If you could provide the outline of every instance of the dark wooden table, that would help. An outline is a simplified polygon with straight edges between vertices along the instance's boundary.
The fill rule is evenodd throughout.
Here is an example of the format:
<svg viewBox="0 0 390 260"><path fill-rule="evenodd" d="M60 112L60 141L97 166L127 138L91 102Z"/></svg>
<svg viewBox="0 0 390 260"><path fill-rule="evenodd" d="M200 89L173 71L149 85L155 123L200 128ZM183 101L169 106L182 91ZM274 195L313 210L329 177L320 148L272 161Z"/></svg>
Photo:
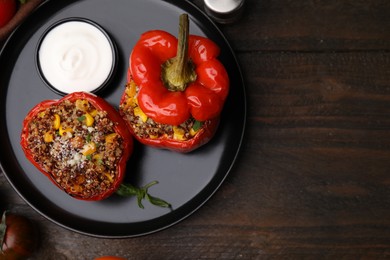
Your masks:
<svg viewBox="0 0 390 260"><path fill-rule="evenodd" d="M102 239L81 235L53 224L31 209L14 191L1 172L0 177L1 198L11 211L27 216L36 222L41 232L41 245L33 259L90 259L103 255L116 255L134 259L375 259L390 258L390 2L386 0L312 0L300 1L278 0L247 0L244 17L236 24L220 26L235 50L245 78L248 103L247 127L242 150L229 176L216 194L196 213L173 227L147 236L128 239ZM202 1L196 2L200 7Z"/></svg>

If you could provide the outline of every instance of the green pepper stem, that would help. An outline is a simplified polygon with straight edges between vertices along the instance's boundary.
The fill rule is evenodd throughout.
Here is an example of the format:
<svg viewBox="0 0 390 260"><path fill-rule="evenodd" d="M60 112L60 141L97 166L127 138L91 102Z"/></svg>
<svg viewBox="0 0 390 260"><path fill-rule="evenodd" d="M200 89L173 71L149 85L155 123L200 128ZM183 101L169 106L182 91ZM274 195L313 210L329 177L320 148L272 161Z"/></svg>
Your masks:
<svg viewBox="0 0 390 260"><path fill-rule="evenodd" d="M178 44L176 57L168 60L163 64L162 69L162 79L167 88L172 91L184 91L187 85L192 82L195 81L197 76L192 62L189 59L188 53L189 41L189 19L187 14L181 14L179 20L179 25Z"/></svg>

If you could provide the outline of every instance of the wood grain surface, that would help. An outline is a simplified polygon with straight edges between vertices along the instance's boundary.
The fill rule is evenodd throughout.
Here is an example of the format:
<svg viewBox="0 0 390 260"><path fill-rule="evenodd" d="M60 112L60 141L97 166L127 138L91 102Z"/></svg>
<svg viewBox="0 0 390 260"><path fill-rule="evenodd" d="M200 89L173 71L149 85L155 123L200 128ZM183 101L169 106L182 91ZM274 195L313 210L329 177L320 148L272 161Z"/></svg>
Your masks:
<svg viewBox="0 0 390 260"><path fill-rule="evenodd" d="M128 239L102 239L81 235L53 224L29 207L12 188L1 172L0 177L0 200L9 210L27 216L36 222L40 231L40 247L32 259L92 259L104 255L114 255L134 259L390 259L390 6L390 1L336 0L311 0L301 1L279 0L246 0L245 16L234 24L220 26L236 53L244 75L248 102L247 126L242 150L229 176L215 195L197 212L173 227L151 235ZM193 1L202 9L202 1Z"/></svg>

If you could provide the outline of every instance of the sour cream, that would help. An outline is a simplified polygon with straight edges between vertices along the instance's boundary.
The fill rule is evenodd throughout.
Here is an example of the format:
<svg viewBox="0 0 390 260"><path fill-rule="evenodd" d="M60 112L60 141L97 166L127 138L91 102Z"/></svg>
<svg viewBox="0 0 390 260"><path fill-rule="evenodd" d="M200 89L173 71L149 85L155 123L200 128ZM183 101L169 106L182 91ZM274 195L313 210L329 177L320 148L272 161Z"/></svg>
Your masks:
<svg viewBox="0 0 390 260"><path fill-rule="evenodd" d="M223 13L227 13L232 11L239 7L242 3L244 1L240 0L205 0L205 2L206 6L216 12Z"/></svg>
<svg viewBox="0 0 390 260"><path fill-rule="evenodd" d="M40 44L38 51L38 66L44 80L53 88L62 93L66 94L78 91L94 92L102 87L108 80L114 68L115 56L115 52L113 44L106 33L97 25L87 20L74 20L62 21L57 24L45 34Z"/></svg>
<svg viewBox="0 0 390 260"><path fill-rule="evenodd" d="M231 23L235 22L236 21L241 17L245 0L204 0L205 8L206 13L217 22L224 24Z"/></svg>

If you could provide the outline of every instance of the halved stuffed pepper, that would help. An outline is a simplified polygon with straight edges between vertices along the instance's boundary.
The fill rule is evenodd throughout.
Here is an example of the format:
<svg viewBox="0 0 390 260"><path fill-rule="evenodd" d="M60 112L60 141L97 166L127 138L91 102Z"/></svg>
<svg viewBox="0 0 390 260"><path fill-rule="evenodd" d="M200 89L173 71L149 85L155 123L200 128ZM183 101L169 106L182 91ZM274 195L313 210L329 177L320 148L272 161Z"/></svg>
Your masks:
<svg viewBox="0 0 390 260"><path fill-rule="evenodd" d="M92 94L81 92L76 92L68 95L59 100L50 100L44 101L35 106L27 115L23 123L23 128L21 136L21 146L27 158L33 164L57 186L73 197L84 200L101 200L106 198L118 189L124 178L127 161L133 151L133 140L125 122L116 110L105 100Z"/></svg>
<svg viewBox="0 0 390 260"><path fill-rule="evenodd" d="M220 52L219 47L211 40L202 36L189 35L189 22L188 15L184 14L180 16L180 26L178 39L167 32L159 30L148 31L143 34L134 47L130 56L128 73L127 77L128 81L120 102L119 111L128 124L131 132L141 143L152 146L182 152L189 152L208 142L215 134L219 121L220 114L229 91L229 78L226 70L222 64L217 58Z"/></svg>

